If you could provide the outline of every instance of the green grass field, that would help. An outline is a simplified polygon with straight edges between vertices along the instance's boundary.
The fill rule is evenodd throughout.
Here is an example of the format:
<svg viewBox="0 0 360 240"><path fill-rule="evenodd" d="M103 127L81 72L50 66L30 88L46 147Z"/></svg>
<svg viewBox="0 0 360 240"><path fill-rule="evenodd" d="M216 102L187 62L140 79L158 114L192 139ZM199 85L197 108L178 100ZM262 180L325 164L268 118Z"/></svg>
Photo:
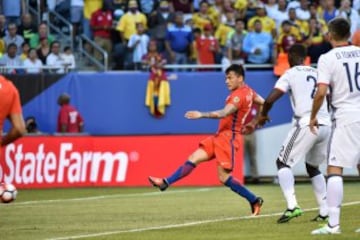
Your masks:
<svg viewBox="0 0 360 240"><path fill-rule="evenodd" d="M37 239L124 239L149 240L220 239L285 239L360 239L360 233L354 233L355 229L360 228L360 206L359 183L345 183L345 194L341 220L342 234L329 236L311 236L310 231L318 227L318 223L308 221L317 214L315 201L310 184L298 184L296 188L299 203L305 211L304 215L285 224L277 224L276 220L285 209L285 203L278 185L248 185L251 190L263 197L265 201L261 215L257 217L250 217L250 208L247 202L224 187L204 188L171 188L164 192L159 192L153 188L98 188L31 190L20 190L16 202L9 204L0 204L0 240L24 239L28 240Z"/></svg>

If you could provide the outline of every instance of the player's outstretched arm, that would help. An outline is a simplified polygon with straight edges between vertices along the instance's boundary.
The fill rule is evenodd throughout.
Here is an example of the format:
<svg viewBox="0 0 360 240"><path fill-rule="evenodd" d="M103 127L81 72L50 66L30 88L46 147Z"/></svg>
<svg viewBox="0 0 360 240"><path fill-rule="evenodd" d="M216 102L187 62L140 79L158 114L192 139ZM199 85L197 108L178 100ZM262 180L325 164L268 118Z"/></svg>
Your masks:
<svg viewBox="0 0 360 240"><path fill-rule="evenodd" d="M223 109L209 112L191 111L186 112L185 117L188 119L210 118L214 118L218 119L219 118L223 118L237 111L237 107L235 105L231 104L227 104Z"/></svg>
<svg viewBox="0 0 360 240"><path fill-rule="evenodd" d="M284 92L276 88L274 88L268 96L265 101L261 112L260 113L257 118L257 125L261 127L262 126L267 122L271 120L270 119L268 115L268 113L271 109L273 105L284 93Z"/></svg>

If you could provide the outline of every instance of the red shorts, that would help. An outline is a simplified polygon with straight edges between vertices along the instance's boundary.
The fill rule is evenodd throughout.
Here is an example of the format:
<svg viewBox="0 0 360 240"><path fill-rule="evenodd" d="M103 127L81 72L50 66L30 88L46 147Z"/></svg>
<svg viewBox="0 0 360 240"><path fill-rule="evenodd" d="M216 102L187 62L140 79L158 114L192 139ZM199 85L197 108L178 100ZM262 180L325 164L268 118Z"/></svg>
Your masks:
<svg viewBox="0 0 360 240"><path fill-rule="evenodd" d="M216 158L218 165L225 169L229 170L233 169L236 153L239 148L239 144L241 135L239 134L233 134L230 130L225 132L220 132L213 136L207 138L201 141L199 145L208 155L210 159Z"/></svg>

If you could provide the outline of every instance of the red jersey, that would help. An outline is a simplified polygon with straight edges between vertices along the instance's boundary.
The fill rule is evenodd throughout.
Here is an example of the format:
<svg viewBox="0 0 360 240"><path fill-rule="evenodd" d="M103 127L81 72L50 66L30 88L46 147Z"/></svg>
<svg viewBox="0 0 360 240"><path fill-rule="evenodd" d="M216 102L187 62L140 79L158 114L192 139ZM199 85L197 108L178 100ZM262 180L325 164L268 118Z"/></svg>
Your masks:
<svg viewBox="0 0 360 240"><path fill-rule="evenodd" d="M256 96L256 92L248 86L245 85L235 90L227 97L226 101L226 105L231 104L235 105L238 109L236 112L224 118L220 119L219 127L218 128L218 132L226 131L230 131L240 133L245 120L251 109L251 107Z"/></svg>
<svg viewBox="0 0 360 240"><path fill-rule="evenodd" d="M14 114L21 114L22 112L19 94L17 89L16 88L13 84L13 83L1 76L0 77L0 136L2 133L3 125L5 120L9 115ZM0 137L0 141L1 143L1 139Z"/></svg>
<svg viewBox="0 0 360 240"><path fill-rule="evenodd" d="M196 39L196 46L198 54L199 63L202 64L215 64L215 60L214 51L216 51L211 49L218 49L218 43L216 39L213 36L207 37L203 35L202 36Z"/></svg>
<svg viewBox="0 0 360 240"><path fill-rule="evenodd" d="M251 107L251 109L245 120L244 125L248 123L254 119L256 117L259 107L257 104L253 104Z"/></svg>
<svg viewBox="0 0 360 240"><path fill-rule="evenodd" d="M83 119L79 112L72 106L67 104L64 104L60 109L58 117L58 124L57 131L61 133L61 128L62 124L67 126L66 131L68 133L79 133L80 131L80 126L83 122Z"/></svg>
<svg viewBox="0 0 360 240"><path fill-rule="evenodd" d="M109 11L102 11L102 9L100 9L96 11L91 15L90 23L91 27L108 27L109 29L110 30L101 29L97 30L93 30L93 35L99 37L106 38L110 38L111 36L111 32L110 28L112 27L113 17L112 18L112 13L109 9Z"/></svg>

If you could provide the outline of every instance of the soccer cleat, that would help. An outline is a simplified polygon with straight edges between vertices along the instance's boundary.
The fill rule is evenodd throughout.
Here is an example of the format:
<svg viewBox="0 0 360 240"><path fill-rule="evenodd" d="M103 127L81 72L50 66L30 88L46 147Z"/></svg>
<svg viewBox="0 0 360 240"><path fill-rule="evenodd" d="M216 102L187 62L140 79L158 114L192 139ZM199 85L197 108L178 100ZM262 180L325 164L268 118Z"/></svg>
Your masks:
<svg viewBox="0 0 360 240"><path fill-rule="evenodd" d="M262 206L264 202L264 201L261 197L257 197L255 202L253 203L251 203L252 216L256 216L260 214L260 211Z"/></svg>
<svg viewBox="0 0 360 240"><path fill-rule="evenodd" d="M329 217L327 216L323 216L319 214L320 215L318 215L314 218L310 220L313 222L327 222Z"/></svg>
<svg viewBox="0 0 360 240"><path fill-rule="evenodd" d="M168 188L169 184L167 183L165 179L149 176L148 179L149 181L153 186L158 188L162 191L164 191Z"/></svg>
<svg viewBox="0 0 360 240"><path fill-rule="evenodd" d="M277 221L277 223L284 223L290 221L291 219L302 215L303 213L302 209L299 207L295 207L293 210L287 209L284 213Z"/></svg>
<svg viewBox="0 0 360 240"><path fill-rule="evenodd" d="M339 234L341 233L340 226L338 225L334 227L330 227L327 223L326 225L318 229L312 231L311 233L312 235L316 235L333 234Z"/></svg>

